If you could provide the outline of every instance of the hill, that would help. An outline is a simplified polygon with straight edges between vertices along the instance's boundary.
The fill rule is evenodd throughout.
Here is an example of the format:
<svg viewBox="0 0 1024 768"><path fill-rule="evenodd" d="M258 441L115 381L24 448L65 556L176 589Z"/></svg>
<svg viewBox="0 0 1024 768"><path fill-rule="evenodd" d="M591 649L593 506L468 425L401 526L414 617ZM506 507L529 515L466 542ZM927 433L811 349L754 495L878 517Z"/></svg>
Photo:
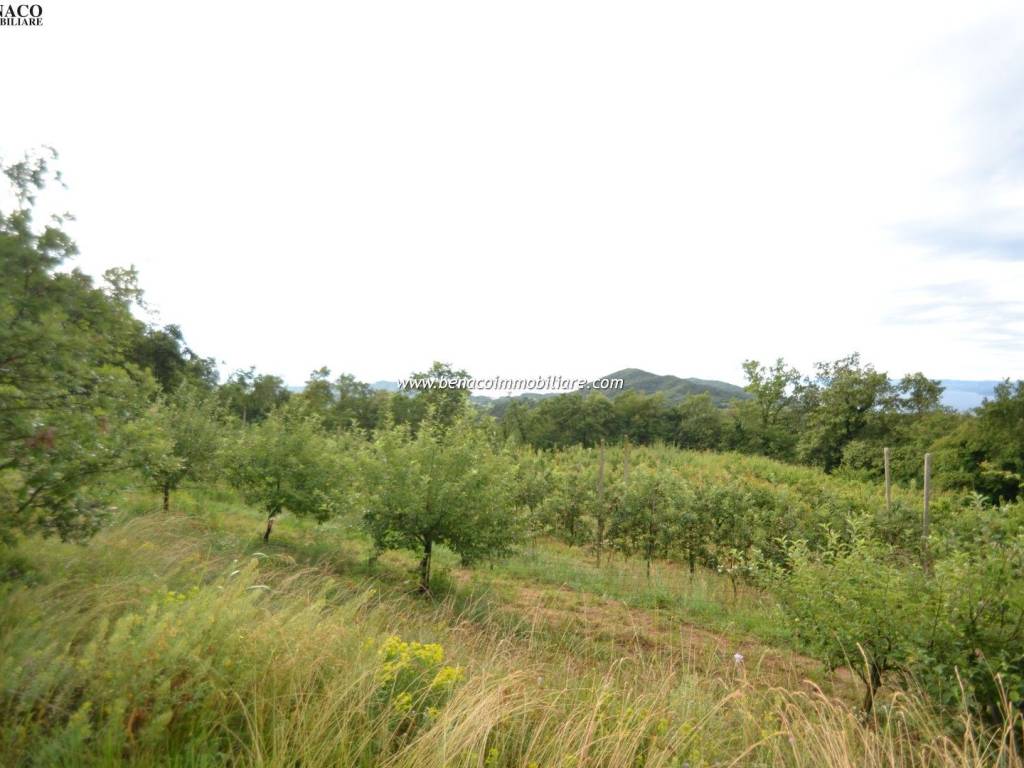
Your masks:
<svg viewBox="0 0 1024 768"><path fill-rule="evenodd" d="M605 378L616 379L621 378L624 382L623 389L633 390L645 394L662 394L671 402L678 402L690 395L707 393L716 404L723 405L733 399L744 399L750 396L742 387L721 381L696 378L682 378L672 375L659 375L635 368L627 368L608 374Z"/></svg>
<svg viewBox="0 0 1024 768"><path fill-rule="evenodd" d="M884 697L886 718L866 722L856 708L860 690L849 669L830 670L801 653L796 639L782 626L777 603L757 587L702 568L690 575L681 562L659 559L648 573L638 558L614 557L597 566L590 551L541 536L507 559L473 569L443 547L436 552L439 574L432 599L415 596L408 579L416 558L402 551L377 556L355 517L319 522L285 514L269 543L260 539L264 516L221 485L180 490L171 513L160 512L160 499L149 491L122 491L109 526L88 546L30 536L16 552L0 550L3 695L0 765L161 765L182 754L180 765L464 767L741 765L928 766L970 768L996 764L1022 768L1010 741L992 743L969 721L961 743L943 736L943 723L915 693ZM880 500L880 488L761 458L678 452L675 464L684 476L725 488L739 482L758 495L777 488L790 502L839 509ZM909 504L917 493L900 487L896 496ZM908 755L934 754L943 758L926 763ZM975 742L986 745L981 759L971 751Z"/></svg>

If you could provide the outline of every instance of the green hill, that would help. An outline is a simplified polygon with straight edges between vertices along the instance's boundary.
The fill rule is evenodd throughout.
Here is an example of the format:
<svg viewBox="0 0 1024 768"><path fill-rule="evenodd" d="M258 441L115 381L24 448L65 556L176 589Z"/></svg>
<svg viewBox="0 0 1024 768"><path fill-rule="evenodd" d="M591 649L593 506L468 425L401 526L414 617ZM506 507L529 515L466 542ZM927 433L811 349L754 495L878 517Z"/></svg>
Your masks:
<svg viewBox="0 0 1024 768"><path fill-rule="evenodd" d="M624 383L623 388L647 394L661 393L671 402L680 401L690 395L706 393L710 395L713 401L718 404L724 404L733 399L744 399L750 396L742 387L720 381L695 378L682 378L672 375L659 375L635 368L627 368L609 374L602 378L623 379Z"/></svg>
<svg viewBox="0 0 1024 768"><path fill-rule="evenodd" d="M596 390L613 398L623 391L630 390L649 395L662 393L668 402L673 403L681 401L690 395L708 393L716 405L724 406L733 399L744 399L750 396L743 388L723 381L694 378L682 378L672 375L659 375L636 368L625 368L594 380L623 378L623 386L621 390ZM532 402L565 393L542 393L531 392L523 394L493 398L485 395L474 395L471 399L474 404L487 408L496 415L500 415L513 401L523 401Z"/></svg>

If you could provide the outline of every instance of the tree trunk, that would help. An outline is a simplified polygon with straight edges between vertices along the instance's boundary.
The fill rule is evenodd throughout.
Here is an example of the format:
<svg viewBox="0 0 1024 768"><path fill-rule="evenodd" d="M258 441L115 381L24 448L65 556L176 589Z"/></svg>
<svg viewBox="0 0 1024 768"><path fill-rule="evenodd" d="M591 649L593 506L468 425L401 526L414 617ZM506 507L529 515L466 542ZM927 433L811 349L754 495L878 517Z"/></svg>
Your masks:
<svg viewBox="0 0 1024 768"><path fill-rule="evenodd" d="M269 540L271 533L275 520L275 516L276 515L272 514L268 517L265 531L263 535L263 540L266 544Z"/></svg>
<svg viewBox="0 0 1024 768"><path fill-rule="evenodd" d="M420 579L419 591L423 594L429 594L430 571L432 548L432 540L427 540L424 544L423 554L419 565Z"/></svg>
<svg viewBox="0 0 1024 768"><path fill-rule="evenodd" d="M169 510L170 486L168 482L165 482L162 489L163 493L163 512L167 513Z"/></svg>
<svg viewBox="0 0 1024 768"><path fill-rule="evenodd" d="M870 715L873 709L873 704L875 695L881 684L881 672L876 664L870 663L869 676L866 682L866 688L865 695L862 706L865 715Z"/></svg>
<svg viewBox="0 0 1024 768"><path fill-rule="evenodd" d="M688 558L689 572L691 576L695 575L695 565L696 557L694 553L689 553Z"/></svg>

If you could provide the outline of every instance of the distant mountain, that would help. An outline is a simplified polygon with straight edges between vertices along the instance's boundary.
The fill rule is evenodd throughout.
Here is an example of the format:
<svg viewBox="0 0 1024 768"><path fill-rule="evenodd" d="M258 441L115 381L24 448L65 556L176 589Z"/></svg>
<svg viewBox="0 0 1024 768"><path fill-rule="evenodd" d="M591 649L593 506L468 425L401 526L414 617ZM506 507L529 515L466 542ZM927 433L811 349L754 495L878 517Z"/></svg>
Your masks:
<svg viewBox="0 0 1024 768"><path fill-rule="evenodd" d="M624 383L623 388L646 394L663 394L669 402L678 402L690 395L707 393L716 404L723 405L734 399L745 399L751 396L742 387L721 381L696 378L682 378L672 375L660 375L634 368L627 368L609 374L604 378L615 379L622 378Z"/></svg>
<svg viewBox="0 0 1024 768"><path fill-rule="evenodd" d="M708 393L716 404L724 405L733 399L745 399L751 396L742 387L722 381L696 378L682 378L672 375L659 375L635 368L627 368L597 378L624 379L623 390L631 390L646 394L662 393L669 402L678 402L692 394ZM994 388L1000 382L987 380L949 380L940 380L943 387L942 404L960 411L966 411L980 406L984 398L993 396ZM485 395L473 395L471 399L475 404L496 406L499 411L515 400L535 401L562 393L541 393L531 392L517 395L492 397ZM393 392L397 391L398 382L382 380L370 384L372 389ZM619 391L608 391L613 398ZM289 388L297 391L303 388Z"/></svg>
<svg viewBox="0 0 1024 768"><path fill-rule="evenodd" d="M608 390L593 390L613 398L627 390L649 395L662 394L669 403L676 403L691 395L707 393L715 404L723 406L733 399L745 399L751 396L739 386L720 381L695 378L682 378L671 375L660 375L634 368L626 368L594 379L623 379L622 389ZM511 396L507 395L493 398L482 395L474 395L470 400L479 406L488 406L492 413L499 416L514 401L534 401L568 393L560 392L543 393L529 392Z"/></svg>
<svg viewBox="0 0 1024 768"><path fill-rule="evenodd" d="M744 399L751 396L739 386L720 381L695 378L682 378L671 375L660 375L634 368L627 368L602 376L597 379L623 379L623 388L619 390L598 391L613 397L626 390L630 390L645 394L662 393L669 403L679 402L689 395L707 393L716 405L724 405L733 399ZM502 412L513 401L535 401L567 393L563 392L527 392L519 394L490 396L482 394L471 395L471 403L482 406L491 406L495 412ZM393 392L397 391L398 386L396 381L380 380L369 385L372 389Z"/></svg>

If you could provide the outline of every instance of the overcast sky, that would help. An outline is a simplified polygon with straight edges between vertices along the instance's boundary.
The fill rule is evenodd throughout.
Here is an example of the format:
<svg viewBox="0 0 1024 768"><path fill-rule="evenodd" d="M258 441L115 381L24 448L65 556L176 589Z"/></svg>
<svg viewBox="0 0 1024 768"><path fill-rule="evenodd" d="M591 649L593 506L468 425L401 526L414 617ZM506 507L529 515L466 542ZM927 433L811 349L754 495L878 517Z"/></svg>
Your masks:
<svg viewBox="0 0 1024 768"><path fill-rule="evenodd" d="M134 263L159 322L180 324L192 348L233 368L255 365L296 385L320 365L367 380L394 379L440 359L484 375L600 375L622 367L740 382L743 359L784 357L802 369L856 351L894 376L919 369L936 378L1024 378L1024 5L941 2L858 4L843 13L812 3L559 2L159 3L44 0L42 28L0 28L4 80L0 150L7 159L43 142L55 146L70 189L51 204L74 211L85 272Z"/></svg>

